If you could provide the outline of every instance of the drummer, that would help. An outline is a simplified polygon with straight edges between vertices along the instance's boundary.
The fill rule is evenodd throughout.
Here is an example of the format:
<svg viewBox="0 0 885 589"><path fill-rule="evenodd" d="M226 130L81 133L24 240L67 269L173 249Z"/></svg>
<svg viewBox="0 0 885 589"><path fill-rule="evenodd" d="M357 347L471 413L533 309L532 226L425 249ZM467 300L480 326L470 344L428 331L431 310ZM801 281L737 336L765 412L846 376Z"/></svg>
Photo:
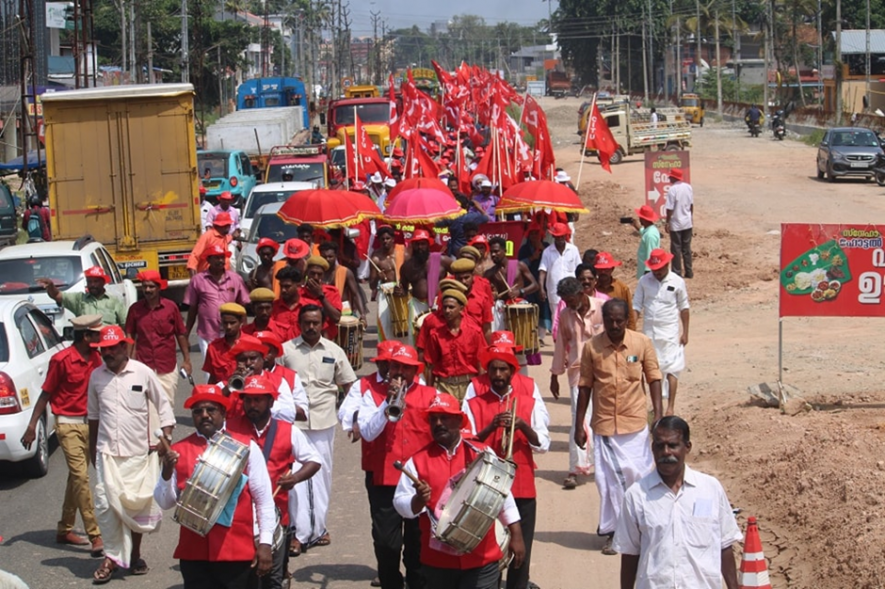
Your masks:
<svg viewBox="0 0 885 589"><path fill-rule="evenodd" d="M424 358L430 366L428 385L462 400L472 377L479 374L478 352L487 346L482 333L473 322L462 317L468 299L462 292L452 289L443 292L442 303L442 312L445 320L444 324L432 327L428 330Z"/></svg>
<svg viewBox="0 0 885 589"><path fill-rule="evenodd" d="M197 385L183 406L191 411L196 430L193 434L174 444L164 457L161 475L154 490L154 497L162 509L170 509L175 506L187 482L192 476L200 458L210 448L209 441L217 432L224 432L237 441L249 447L248 461L244 471L247 482L240 493L229 526L214 524L205 537L181 525L178 545L173 556L179 560L185 589L196 589L222 587L229 589L245 589L254 587L254 574L262 577L270 573L272 566L272 541L276 522L271 484L265 459L259 446L247 436L225 430L225 420L230 401L217 385ZM254 511L257 515L258 539L254 539Z"/></svg>
<svg viewBox="0 0 885 589"><path fill-rule="evenodd" d="M437 281L439 277L439 270L433 271L430 248L432 240L429 232L423 229L419 229L414 232L409 244L410 254L401 266L399 282L394 290L394 296L410 296L409 303L409 325L412 326L413 322L417 317L430 310L431 301L428 300L429 288L429 280Z"/></svg>
<svg viewBox="0 0 885 589"><path fill-rule="evenodd" d="M320 256L325 259L330 268L324 272L323 284L334 286L338 292L342 302L342 308L349 307L353 315L359 318L364 330L367 326L368 313L364 303L363 296L354 273L350 268L338 262L338 244L333 241L324 241L319 246Z"/></svg>
<svg viewBox="0 0 885 589"><path fill-rule="evenodd" d="M492 265L484 274L485 279L489 280L493 288L495 294L493 330L501 330L506 328L505 305L510 301L521 300L539 290L539 285L525 263L515 258L508 260L506 253L507 249L506 239L496 236L489 239L490 257Z"/></svg>
<svg viewBox="0 0 885 589"><path fill-rule="evenodd" d="M525 551L524 565L518 568L511 565L507 573L507 589L527 589L529 582L529 569L537 509L534 471L538 468L533 459L533 453L547 453L550 443L548 428L549 414L534 379L519 374L519 363L510 349L491 347L480 355L486 374L473 379L468 389L462 406L476 439L489 445L500 458L508 459L509 431L513 425L512 459L516 466L516 474L511 491L520 515ZM516 403L515 412L515 427L513 423L512 403Z"/></svg>
<svg viewBox="0 0 885 589"><path fill-rule="evenodd" d="M394 496L394 507L401 516L408 519L420 517L421 557L427 589L447 589L465 587L480 589L497 589L500 576L498 565L503 556L497 542L494 526L489 529L477 547L469 553L459 554L432 538L431 513L439 514L441 496L456 475L461 475L486 446L479 442L462 442L461 429L467 422L457 400L447 395L438 395L425 410L433 438L431 442L406 462L404 469L418 478L420 483L414 484L404 472L400 477ZM525 556L519 513L512 496L509 492L498 517L510 530L510 550L514 556L514 566L521 567Z"/></svg>
<svg viewBox="0 0 885 589"><path fill-rule="evenodd" d="M385 589L402 589L403 578L400 572L401 553L406 569L406 583L410 589L423 589L425 583L420 564L420 534L417 520L411 519L404 520L394 509L393 500L400 473L393 466L395 461L404 462L432 440L423 411L438 394L434 388L417 383L415 377L424 368L416 350L410 346L400 345L389 354L389 386L373 388L371 394L363 394L358 417L359 430L364 440L374 443L375 466L369 491L373 536L381 586ZM389 410L398 393L402 395L401 418L392 418Z"/></svg>
<svg viewBox="0 0 885 589"><path fill-rule="evenodd" d="M467 301L464 312L480 325L486 342L483 348L490 343L493 300L478 287L474 287L476 275L474 273L476 263L466 258L459 258L450 265L450 270L456 279L467 287Z"/></svg>
<svg viewBox="0 0 885 589"><path fill-rule="evenodd" d="M377 230L377 239L379 247L372 253L371 260L369 281L371 289L371 301L378 301L378 315L377 320L379 341L383 341L393 338L393 328L390 315L390 304L389 297L397 283L405 256L405 249L403 245L395 243L395 231L390 225L380 225Z"/></svg>
<svg viewBox="0 0 885 589"><path fill-rule="evenodd" d="M260 579L259 589L282 589L284 574L288 571L289 543L289 491L298 483L312 477L320 468L320 458L303 433L289 423L272 417L271 409L280 392L269 380L262 377L250 377L242 390L238 391L246 414L228 420L228 430L248 437L260 447L267 463L268 474L274 489L274 502L279 513L280 523L286 537L273 551L273 566L269 575Z"/></svg>

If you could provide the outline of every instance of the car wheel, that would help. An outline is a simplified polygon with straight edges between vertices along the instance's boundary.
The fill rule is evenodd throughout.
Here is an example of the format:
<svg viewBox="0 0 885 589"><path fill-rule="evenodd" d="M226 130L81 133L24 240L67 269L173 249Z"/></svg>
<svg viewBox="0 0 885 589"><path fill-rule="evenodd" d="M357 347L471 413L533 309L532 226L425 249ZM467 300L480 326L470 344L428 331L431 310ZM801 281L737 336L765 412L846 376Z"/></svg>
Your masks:
<svg viewBox="0 0 885 589"><path fill-rule="evenodd" d="M817 177L819 180L823 180L825 176L825 173L820 169L819 164L816 164L816 167Z"/></svg>
<svg viewBox="0 0 885 589"><path fill-rule="evenodd" d="M45 426L45 418L38 420L36 431L36 437L34 442L36 449L34 456L27 460L23 465L26 475L30 478L40 478L44 476L48 473L49 452L49 444Z"/></svg>
<svg viewBox="0 0 885 589"><path fill-rule="evenodd" d="M835 182L836 178L832 170L832 166L828 162L827 167L827 180L830 182Z"/></svg>
<svg viewBox="0 0 885 589"><path fill-rule="evenodd" d="M885 173L876 173L875 175L875 179L878 185L881 186L885 186Z"/></svg>

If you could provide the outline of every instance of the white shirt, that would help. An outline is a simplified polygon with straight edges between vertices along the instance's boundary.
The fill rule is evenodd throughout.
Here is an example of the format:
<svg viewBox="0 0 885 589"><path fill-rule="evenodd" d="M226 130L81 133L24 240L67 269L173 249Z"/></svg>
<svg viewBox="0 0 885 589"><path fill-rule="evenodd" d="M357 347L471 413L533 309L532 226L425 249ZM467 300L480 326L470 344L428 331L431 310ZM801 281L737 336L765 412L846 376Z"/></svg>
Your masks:
<svg viewBox="0 0 885 589"><path fill-rule="evenodd" d="M361 403L359 410L358 421L361 437L369 442L373 441L379 437L390 422L386 414L388 403L387 399L383 400L380 405L376 404L374 395L368 393L362 396ZM416 385L413 382L406 391L407 396L410 390Z"/></svg>
<svg viewBox="0 0 885 589"><path fill-rule="evenodd" d="M206 225L203 227L210 227L214 224L214 220L217 215L222 212L225 212L229 213L232 222L229 234L232 235L240 228L240 210L233 206L229 206L226 212L219 204L209 210L206 216Z"/></svg>
<svg viewBox="0 0 885 589"><path fill-rule="evenodd" d="M279 395L272 408L272 417L291 423L295 423L296 409L301 408L307 418L309 415L309 403L306 390L299 376L296 371L294 382L294 388L290 388L288 381L284 378L281 379L281 383L279 389ZM276 369L276 365L268 371L271 372Z"/></svg>
<svg viewBox="0 0 885 589"><path fill-rule="evenodd" d="M658 119L658 115L656 112L652 112L650 118L652 128L657 128Z"/></svg>
<svg viewBox="0 0 885 589"><path fill-rule="evenodd" d="M550 245L543 251L538 270L547 272L545 286L549 298L554 298L554 303L558 303L559 298L556 294L556 289L560 280L567 277L574 277L575 270L581 262L581 257L578 249L574 244L567 242L561 255L557 249L555 243Z"/></svg>
<svg viewBox="0 0 885 589"><path fill-rule="evenodd" d="M693 191L690 185L679 180L678 182L671 184L665 195L665 203L667 211L671 211L670 222L670 231L680 231L692 228L693 224L692 219Z"/></svg>
<svg viewBox="0 0 885 589"><path fill-rule="evenodd" d="M549 414L538 387L535 382L533 393L534 404L531 416L531 421L530 426L538 436L539 446L530 445L534 453L546 453L549 449L550 442L549 431ZM472 398L477 396L472 381L466 390L464 399L462 403L462 410L468 418L471 430L474 435L479 431L477 427L468 402ZM490 392L496 395L500 399L504 398L491 388L490 388Z"/></svg>
<svg viewBox="0 0 885 589"><path fill-rule="evenodd" d="M633 307L636 312L642 314L642 333L654 340L663 340L678 341L680 325L680 312L689 308L689 301L684 279L670 270L663 281L658 281L651 272L646 273L639 281L633 296Z"/></svg>
<svg viewBox="0 0 885 589"><path fill-rule="evenodd" d="M354 413L359 411L364 397L362 379L360 379L353 384L339 407L338 415L338 419L341 424L344 431L349 432L353 429L354 420L353 417ZM376 372L373 376L378 383L383 381L379 373ZM371 396L367 387L365 396Z"/></svg>
<svg viewBox="0 0 885 589"><path fill-rule="evenodd" d="M272 494L273 492L264 457L259 447L254 441L250 441L248 462L244 472L247 476L247 482L257 514L259 544L272 545L274 531L276 526L276 519L275 508ZM177 476L174 469L172 475L168 481L163 479L162 474L158 479L153 494L158 505L163 509L170 509L176 505L178 499Z"/></svg>
<svg viewBox="0 0 885 589"><path fill-rule="evenodd" d="M683 485L676 494L664 484L656 469L627 490L613 541L613 548L620 553L640 556L635 589L689 588L694 589L721 589L721 551L743 538L722 485L714 477L695 471L686 466Z"/></svg>

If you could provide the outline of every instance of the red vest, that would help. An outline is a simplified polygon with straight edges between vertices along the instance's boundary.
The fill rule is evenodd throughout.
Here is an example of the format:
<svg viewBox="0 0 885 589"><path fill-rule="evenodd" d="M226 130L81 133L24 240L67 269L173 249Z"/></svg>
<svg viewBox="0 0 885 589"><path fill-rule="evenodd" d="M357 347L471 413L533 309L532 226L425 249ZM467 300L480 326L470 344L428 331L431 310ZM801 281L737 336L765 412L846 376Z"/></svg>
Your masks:
<svg viewBox="0 0 885 589"><path fill-rule="evenodd" d="M252 498L247 484L239 496L234 513L232 525L228 527L217 525L213 526L205 538L180 525L179 543L172 557L182 560L214 561L251 561L255 554ZM208 448L208 441L203 437L195 433L172 445L172 449L180 454L175 470L179 494L183 490L187 481L193 472L198 458ZM249 446L250 438L234 432L227 432L236 440Z"/></svg>
<svg viewBox="0 0 885 589"><path fill-rule="evenodd" d="M294 391L296 372L289 368L278 364L273 367L273 370L265 370L263 375L279 390L281 383L285 380L289 386L290 390Z"/></svg>
<svg viewBox="0 0 885 589"><path fill-rule="evenodd" d="M536 498L534 471L537 467L534 462L531 446L523 433L516 429L513 444L513 461L517 467L514 481L511 491L515 498ZM507 410L509 403L508 399L502 399L492 391L488 374L471 379L476 395L468 403L478 432L490 424L496 415ZM534 384L532 379L515 373L511 382L513 389L512 395L518 400L516 414L530 425L535 401L533 397ZM497 427L485 441L501 459L506 455L502 447L503 429Z"/></svg>
<svg viewBox="0 0 885 589"><path fill-rule="evenodd" d="M272 487L276 489L277 481L290 470L293 463L293 449L291 441L292 433L292 424L278 419L271 419L277 424L275 436L270 454L264 451L265 445L270 427L270 422L259 438L251 421L246 417L227 421L227 430L241 434L256 442L266 457L268 472ZM281 514L281 524L285 526L289 524L288 503L288 492L281 491L274 496L274 501Z"/></svg>
<svg viewBox="0 0 885 589"><path fill-rule="evenodd" d="M375 486L396 486L402 474L393 466L394 461L400 461L404 464L414 454L433 440L425 411L439 393L434 388L415 383L405 396L406 406L400 421L393 423L389 422L376 440L375 453L378 457L373 479ZM386 398L386 389L382 397L374 391L376 405L380 405Z"/></svg>
<svg viewBox="0 0 885 589"><path fill-rule="evenodd" d="M467 446L463 440L450 460L446 450L435 442L432 442L416 453L412 458L418 477L428 483L431 488L431 500L426 509L432 511L439 501L442 493L451 478L466 469L477 456L477 452ZM478 568L500 560L502 554L497 542L493 524L484 538L472 552L460 556L443 552L430 547L430 519L426 513L421 515L419 521L422 541L420 558L422 564L435 567L464 570ZM471 446L481 449L486 446L480 442L470 441Z"/></svg>
<svg viewBox="0 0 885 589"><path fill-rule="evenodd" d="M379 461L380 457L376 451L376 440L369 442L363 438L361 441L361 467L364 472L374 472L380 464ZM359 382L361 395L372 394L377 397L386 398L388 386L388 382L378 382L376 372L371 375L361 378Z"/></svg>

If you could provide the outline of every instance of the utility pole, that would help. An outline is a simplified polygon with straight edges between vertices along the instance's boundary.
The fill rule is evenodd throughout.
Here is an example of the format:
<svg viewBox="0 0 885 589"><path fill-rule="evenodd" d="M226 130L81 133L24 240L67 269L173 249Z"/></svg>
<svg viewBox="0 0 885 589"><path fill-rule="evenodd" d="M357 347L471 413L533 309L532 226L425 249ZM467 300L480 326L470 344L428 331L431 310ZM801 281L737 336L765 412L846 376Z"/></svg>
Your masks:
<svg viewBox="0 0 885 589"><path fill-rule="evenodd" d="M375 57L379 55L378 38L378 27L380 20L380 11L370 12L373 29L373 35L372 52L368 59L369 64L370 78L375 85L379 84L380 70L380 60Z"/></svg>
<svg viewBox="0 0 885 589"><path fill-rule="evenodd" d="M871 41L870 18L870 0L866 0L866 20L865 43L865 63L866 73L865 86L866 108L870 112L872 111L871 92Z"/></svg>
<svg viewBox="0 0 885 589"><path fill-rule="evenodd" d="M740 77L741 73L740 54L741 49L740 36L737 31L736 14L736 4L735 0L732 0L732 25L733 47L734 51L732 60L734 64L736 85L736 93L734 97L735 102L740 102ZM818 0L819 5L820 7L820 0Z"/></svg>
<svg viewBox="0 0 885 589"><path fill-rule="evenodd" d="M189 68L189 33L187 0L181 0L181 44L181 79L182 83L190 83Z"/></svg>
<svg viewBox="0 0 885 589"><path fill-rule="evenodd" d="M152 29L150 19L146 23L147 58L148 65L147 80L148 84L154 84L153 59L152 34Z"/></svg>
<svg viewBox="0 0 885 589"><path fill-rule="evenodd" d="M719 13L717 8L714 14L715 37L716 63L717 67L716 72L717 94L717 111L721 117L723 110L722 81L721 72L722 68L721 61L720 37L719 39L720 32Z"/></svg>
<svg viewBox="0 0 885 589"><path fill-rule="evenodd" d="M643 82L644 100L647 104L649 100L648 67L648 55L646 51L647 44L646 43L646 23L643 18L642 25L642 52Z"/></svg>
<svg viewBox="0 0 885 589"><path fill-rule="evenodd" d="M697 87L698 78L700 77L700 71L702 59L702 34L701 23L700 0L696 0L696 56L695 63L696 63L694 80L693 81L693 91L697 93L699 89Z"/></svg>
<svg viewBox="0 0 885 589"><path fill-rule="evenodd" d="M681 103L683 76L682 54L681 47L681 17L677 16L676 33L676 69L677 73L676 80L676 99L677 105Z"/></svg>
<svg viewBox="0 0 885 589"><path fill-rule="evenodd" d="M819 105L823 106L823 97L824 93L822 83L823 55L822 22L822 4L821 0L818 0L817 5L817 22L818 44L818 65L817 69L818 73L818 99Z"/></svg>
<svg viewBox="0 0 885 589"><path fill-rule="evenodd" d="M653 16L652 13L652 1L648 0L647 4L648 10L648 35L649 39L648 44L648 61L650 72L650 76L649 85L653 96L655 93L655 76L654 53L654 33L655 29Z"/></svg>
<svg viewBox="0 0 885 589"><path fill-rule="evenodd" d="M769 98L769 83L770 59L770 46L771 42L770 35L770 22L772 15L770 10L771 6L770 2L766 2L766 8L764 28L764 68L763 103L762 112L766 113L768 108Z"/></svg>
<svg viewBox="0 0 885 589"><path fill-rule="evenodd" d="M836 0L836 28L835 51L835 89L836 93L835 100L835 126L841 125L843 104L842 89L842 83L843 71L841 49L842 18L841 13L841 0Z"/></svg>

